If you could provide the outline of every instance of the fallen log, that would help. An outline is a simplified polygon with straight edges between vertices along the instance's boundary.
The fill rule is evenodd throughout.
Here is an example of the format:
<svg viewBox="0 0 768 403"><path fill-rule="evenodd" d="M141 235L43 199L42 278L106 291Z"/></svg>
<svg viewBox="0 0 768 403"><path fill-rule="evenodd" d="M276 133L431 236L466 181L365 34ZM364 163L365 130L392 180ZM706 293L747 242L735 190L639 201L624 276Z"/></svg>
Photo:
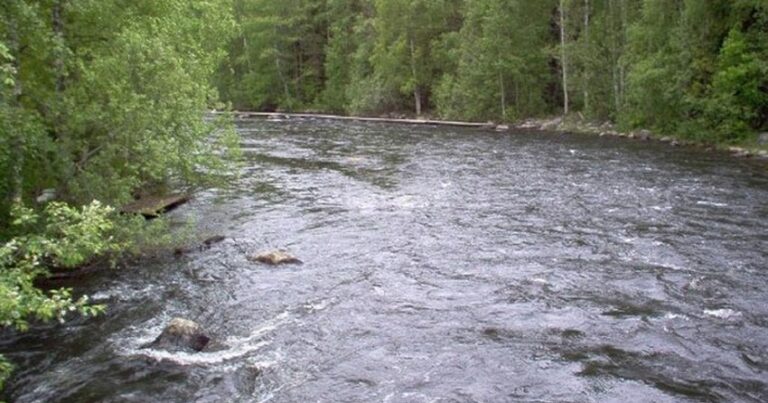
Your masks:
<svg viewBox="0 0 768 403"><path fill-rule="evenodd" d="M123 213L132 214L139 214L148 219L155 218L163 213L171 210L190 200L190 196L185 194L171 194L173 195L161 196L146 196L125 205L119 210Z"/></svg>

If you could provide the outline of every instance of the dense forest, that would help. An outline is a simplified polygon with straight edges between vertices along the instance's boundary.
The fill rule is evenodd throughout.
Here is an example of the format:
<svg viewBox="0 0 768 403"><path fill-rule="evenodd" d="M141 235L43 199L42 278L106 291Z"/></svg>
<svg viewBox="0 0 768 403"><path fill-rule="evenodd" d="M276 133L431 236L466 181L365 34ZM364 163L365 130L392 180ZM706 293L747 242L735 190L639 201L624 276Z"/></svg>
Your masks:
<svg viewBox="0 0 768 403"><path fill-rule="evenodd" d="M231 101L235 108L263 110L319 110L355 114L429 114L449 119L511 121L533 116L576 113L588 120L617 122L626 128L642 127L663 133L716 142L740 142L768 126L768 4L763 0L399 0L286 0L235 0L238 35L230 42L227 62L221 66L216 81L224 99Z"/></svg>
<svg viewBox="0 0 768 403"><path fill-rule="evenodd" d="M71 309L92 315L100 310L65 290L41 291L33 283L51 267L76 267L94 256L130 249L133 237L115 208L151 189L188 186L227 173L227 158L218 158L224 152L236 153L237 137L227 123L205 117L209 109L316 111L371 115L400 114L478 121L513 121L536 116L567 115L715 143L751 142L759 131L768 130L768 2L762 0L138 0L3 0L0 6L0 172L0 325L26 329L29 320L62 319ZM0 362L0 375L8 368Z"/></svg>

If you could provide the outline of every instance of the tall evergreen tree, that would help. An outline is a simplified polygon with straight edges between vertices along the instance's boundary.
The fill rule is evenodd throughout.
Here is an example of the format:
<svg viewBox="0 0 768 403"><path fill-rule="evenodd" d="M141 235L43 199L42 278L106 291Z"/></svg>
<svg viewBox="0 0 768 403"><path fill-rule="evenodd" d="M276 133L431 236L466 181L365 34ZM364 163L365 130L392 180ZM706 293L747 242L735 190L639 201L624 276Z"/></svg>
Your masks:
<svg viewBox="0 0 768 403"><path fill-rule="evenodd" d="M457 37L457 48L452 52L458 63L456 70L443 75L438 92L438 105L441 116L477 120L497 119L506 120L542 113L545 109L543 93L546 87L548 68L548 23L552 2L534 2L498 0L471 0L467 2L463 27Z"/></svg>

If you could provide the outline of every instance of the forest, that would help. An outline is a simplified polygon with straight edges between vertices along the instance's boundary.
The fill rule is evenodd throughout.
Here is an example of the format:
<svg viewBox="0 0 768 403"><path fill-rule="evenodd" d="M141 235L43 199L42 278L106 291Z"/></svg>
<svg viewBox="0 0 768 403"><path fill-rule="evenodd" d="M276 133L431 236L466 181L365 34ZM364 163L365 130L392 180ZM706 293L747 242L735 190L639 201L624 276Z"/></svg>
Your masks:
<svg viewBox="0 0 768 403"><path fill-rule="evenodd" d="M533 116L580 114L586 120L617 122L625 128L641 128L702 141L721 142L743 142L768 125L768 9L764 0L560 0L527 1L521 0L296 0L277 2L267 0L235 1L235 18L239 28L228 48L228 56L214 79L222 97L238 109L263 110L316 110L360 115L402 114L477 121L514 121Z"/></svg>
<svg viewBox="0 0 768 403"><path fill-rule="evenodd" d="M440 119L513 122L532 117L569 116L717 144L751 144L768 126L768 3L764 0L141 0L4 0L0 6L0 191L0 325L24 330L34 321L63 320L70 310L93 316L104 310L67 289L42 290L34 282L53 268L75 268L97 256L113 256L135 249L142 224L115 212L118 207L150 190L188 187L222 179L237 159L237 136L227 120L210 118L209 110L318 111L354 115L428 116ZM0 363L0 373L8 372L10 366Z"/></svg>

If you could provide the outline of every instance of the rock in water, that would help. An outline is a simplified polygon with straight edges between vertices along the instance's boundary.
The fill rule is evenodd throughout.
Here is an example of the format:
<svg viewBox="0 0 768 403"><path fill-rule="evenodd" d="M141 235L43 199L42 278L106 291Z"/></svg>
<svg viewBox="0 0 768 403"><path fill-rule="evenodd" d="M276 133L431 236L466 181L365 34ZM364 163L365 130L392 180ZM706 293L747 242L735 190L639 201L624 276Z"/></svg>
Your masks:
<svg viewBox="0 0 768 403"><path fill-rule="evenodd" d="M211 340L205 333L201 325L193 321L181 318L174 318L165 328L162 332L153 342L146 346L147 347L162 349L172 351L191 350L199 352L205 348Z"/></svg>
<svg viewBox="0 0 768 403"><path fill-rule="evenodd" d="M247 259L253 262L258 262L272 265L289 264L300 264L303 262L295 257L285 252L281 251L273 251L256 255L248 256Z"/></svg>
<svg viewBox="0 0 768 403"><path fill-rule="evenodd" d="M217 243L223 242L227 238L224 236L218 235L207 238L203 242L203 246L205 247L209 247Z"/></svg>
<svg viewBox="0 0 768 403"><path fill-rule="evenodd" d="M54 189L46 189L42 191L42 192L36 199L37 203L43 204L51 201L55 200L56 196L56 190Z"/></svg>

